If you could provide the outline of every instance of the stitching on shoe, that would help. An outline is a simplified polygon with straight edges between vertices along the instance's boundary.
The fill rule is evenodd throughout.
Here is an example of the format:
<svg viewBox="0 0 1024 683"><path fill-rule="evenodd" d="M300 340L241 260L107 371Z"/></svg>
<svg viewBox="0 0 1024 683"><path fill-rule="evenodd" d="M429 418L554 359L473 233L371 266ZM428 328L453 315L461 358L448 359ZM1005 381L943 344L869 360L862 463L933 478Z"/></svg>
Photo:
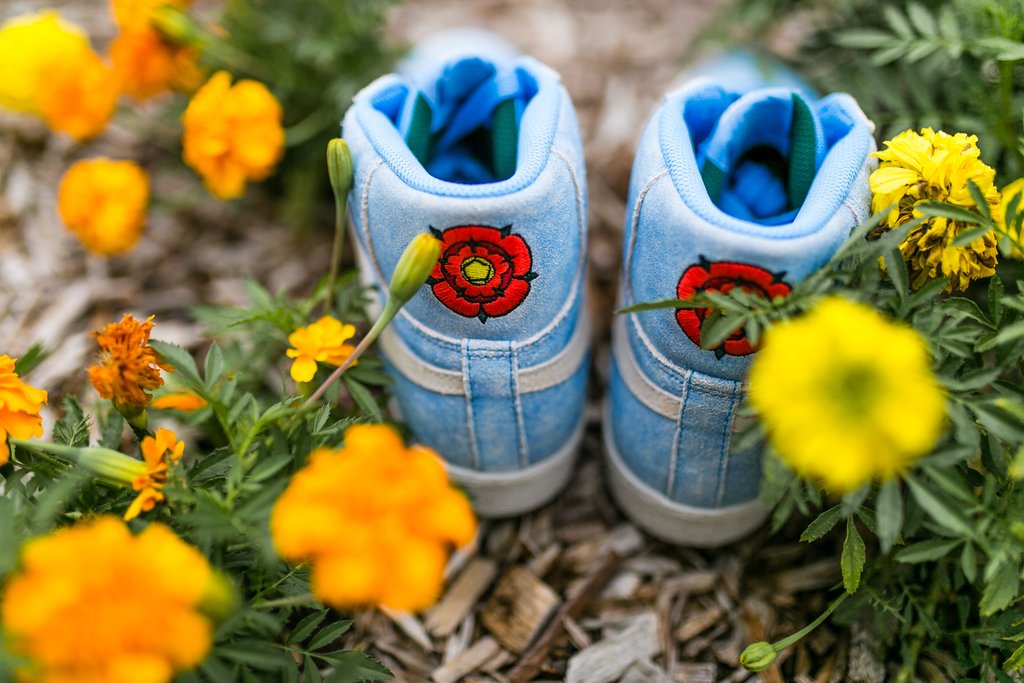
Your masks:
<svg viewBox="0 0 1024 683"><path fill-rule="evenodd" d="M678 464L680 441L682 434L682 429L683 421L690 394L691 383L694 375L692 370L686 380L680 402L680 408L676 420L676 425L670 458L668 475L666 485L666 496L672 498L675 485L676 471Z"/></svg>
<svg viewBox="0 0 1024 683"><path fill-rule="evenodd" d="M469 357L468 340L463 340L462 349L463 382L466 408L467 427L472 461L475 469L480 470L482 469L479 451L476 439L473 406L472 388L469 376Z"/></svg>
<svg viewBox="0 0 1024 683"><path fill-rule="evenodd" d="M519 444L520 466L525 468L529 465L528 446L519 382L519 373L518 350L515 344L510 344L510 348L512 355L512 362L510 366L511 383L514 399L514 405Z"/></svg>
<svg viewBox="0 0 1024 683"><path fill-rule="evenodd" d="M726 421L722 436L723 447L719 459L718 484L716 493L715 506L722 507L726 491L726 484L731 461L732 449L731 451L732 430L738 403L739 385L733 388L729 401L729 417Z"/></svg>

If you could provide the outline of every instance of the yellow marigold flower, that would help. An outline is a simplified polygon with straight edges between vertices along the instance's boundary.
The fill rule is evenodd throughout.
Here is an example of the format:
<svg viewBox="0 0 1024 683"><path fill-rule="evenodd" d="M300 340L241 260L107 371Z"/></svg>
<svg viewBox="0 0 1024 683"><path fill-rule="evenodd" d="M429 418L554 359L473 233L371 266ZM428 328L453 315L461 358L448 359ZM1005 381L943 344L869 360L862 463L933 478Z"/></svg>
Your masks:
<svg viewBox="0 0 1024 683"><path fill-rule="evenodd" d="M1007 255L1016 259L1024 259L1024 253L1021 249L1021 244L1024 240L1024 235L1019 227L1006 224L1006 215L1010 202L1024 191L1024 177L1015 180L1004 187L1002 191L1002 202L998 214L998 219L1014 243L1011 247ZM1017 206L1018 213L1024 211L1024 197L1023 195Z"/></svg>
<svg viewBox="0 0 1024 683"><path fill-rule="evenodd" d="M355 327L350 324L343 324L328 314L309 326L299 328L289 336L288 340L292 347L286 351L287 357L295 359L290 370L291 377L297 382L308 382L313 379L317 368L317 362L324 362L337 366L342 365L356 348L352 345L344 343L355 335Z"/></svg>
<svg viewBox="0 0 1024 683"><path fill-rule="evenodd" d="M125 30L112 41L109 51L117 81L121 91L138 100L144 100L170 90L190 91L199 86L202 76L198 64L198 51L191 46L174 44L154 28L146 27L141 29Z"/></svg>
<svg viewBox="0 0 1024 683"><path fill-rule="evenodd" d="M73 63L84 53L91 51L87 35L79 28L63 20L57 12L47 11L42 13L16 16L0 26L0 73L4 74L0 82L0 105L15 111L41 115L37 95L43 85L43 71L51 64L56 62Z"/></svg>
<svg viewBox="0 0 1024 683"><path fill-rule="evenodd" d="M154 436L145 436L140 445L146 467L146 473L136 478L132 484L133 489L140 492L124 515L125 521L130 521L143 512L149 512L154 508L155 504L164 500L163 489L167 481L169 467L182 459L185 444L177 439L177 435L170 429L158 428Z"/></svg>
<svg viewBox="0 0 1024 683"><path fill-rule="evenodd" d="M979 186L991 210L995 213L1000 203L1000 196L994 184L994 170L981 161L976 136L962 133L951 134L926 128L919 133L909 130L884 143L886 148L874 154L882 161L868 179L873 194L872 211L889 210L881 229L890 229L921 215L917 208L920 202L931 200L945 201L974 211L978 209L969 191L968 180ZM900 246L900 251L909 268L912 286L918 288L931 279L947 276L951 279L946 291L962 291L974 280L994 275L997 258L997 236L990 232L963 246L953 246L952 242L966 226L963 222L942 218L933 218L912 229Z"/></svg>
<svg viewBox="0 0 1024 683"><path fill-rule="evenodd" d="M126 313L120 322L109 324L95 335L101 350L98 364L89 367L89 378L101 397L112 400L116 406L139 409L146 408L152 397L146 392L154 390L164 384L159 370L173 371L171 367L161 362L149 344L150 333L153 327L153 315L141 322Z"/></svg>
<svg viewBox="0 0 1024 683"><path fill-rule="evenodd" d="M943 429L945 397L931 369L927 344L915 330L889 321L872 308L836 296L825 299L803 317L773 325L766 334L764 349L755 357L750 373L749 398L760 417L776 450L791 467L805 477L822 480L829 488L839 492L851 490L872 479L890 479L934 446Z"/></svg>
<svg viewBox="0 0 1024 683"><path fill-rule="evenodd" d="M344 447L337 450L322 448L311 454L308 464L295 476L272 510L270 525L274 543L282 556L292 562L310 562L312 591L323 601L340 609L377 604L398 610L419 611L436 601L443 584L443 570L451 547L469 543L476 533L476 522L466 497L450 485L440 458L431 450L420 446L406 447L395 430L385 425L358 425L346 430Z"/></svg>
<svg viewBox="0 0 1024 683"><path fill-rule="evenodd" d="M40 413L41 408L48 400L47 392L24 383L15 372L15 360L3 353L0 357L0 465L6 464L11 456L7 440L9 436L20 439L43 435Z"/></svg>
<svg viewBox="0 0 1024 683"><path fill-rule="evenodd" d="M59 212L64 223L90 251L103 255L120 254L132 248L138 241L143 231L149 196L149 181L147 173L132 161L114 161L102 157L75 162L65 174L60 185L58 197Z"/></svg>
<svg viewBox="0 0 1024 683"><path fill-rule="evenodd" d="M23 672L27 680L43 683L99 682L110 683L168 683L176 673L197 667L211 648L212 624L202 610L224 588L204 557L162 524L150 524L139 536L133 536L125 524L113 517L105 516L64 528L26 543L21 554L21 566L9 578L0 603L4 631L13 652L29 661Z"/></svg>
<svg viewBox="0 0 1024 683"><path fill-rule="evenodd" d="M208 405L205 399L193 392L186 391L184 392L170 393L153 399L151 403L152 408L160 410L174 410L182 412L194 412L203 408Z"/></svg>
<svg viewBox="0 0 1024 683"><path fill-rule="evenodd" d="M233 199L243 195L247 181L264 179L269 176L283 153L284 135L282 124L283 111L279 103L263 84L252 80L243 80L231 86L231 75L221 70L196 92L184 114L183 156L186 163L202 176L208 189L221 199Z"/></svg>

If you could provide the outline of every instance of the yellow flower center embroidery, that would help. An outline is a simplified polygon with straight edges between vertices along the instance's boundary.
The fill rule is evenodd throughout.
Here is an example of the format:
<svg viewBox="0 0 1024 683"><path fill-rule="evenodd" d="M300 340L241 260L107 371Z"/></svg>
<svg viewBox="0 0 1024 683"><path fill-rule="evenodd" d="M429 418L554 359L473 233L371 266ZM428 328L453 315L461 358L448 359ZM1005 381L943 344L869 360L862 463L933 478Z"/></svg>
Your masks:
<svg viewBox="0 0 1024 683"><path fill-rule="evenodd" d="M463 277L470 283L474 285L484 285L492 279L495 273L495 267L487 260L480 257L473 256L463 261L461 268Z"/></svg>

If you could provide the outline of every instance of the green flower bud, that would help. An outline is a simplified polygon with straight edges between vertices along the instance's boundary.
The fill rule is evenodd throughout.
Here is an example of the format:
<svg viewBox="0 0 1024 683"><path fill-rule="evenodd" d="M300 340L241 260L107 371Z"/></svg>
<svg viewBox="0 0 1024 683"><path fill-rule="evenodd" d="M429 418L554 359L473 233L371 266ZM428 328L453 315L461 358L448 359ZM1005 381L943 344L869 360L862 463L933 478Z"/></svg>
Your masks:
<svg viewBox="0 0 1024 683"><path fill-rule="evenodd" d="M152 16L152 22L161 33L174 42L186 44L197 44L202 37L188 14L170 5L164 5L155 9Z"/></svg>
<svg viewBox="0 0 1024 683"><path fill-rule="evenodd" d="M337 201L342 201L347 195L352 186L354 174L354 168L351 154L346 142L340 138L335 138L328 143L327 152L327 163L331 185Z"/></svg>
<svg viewBox="0 0 1024 683"><path fill-rule="evenodd" d="M211 617L216 621L221 621L232 614L238 606L239 602L238 596L234 586L227 576L218 571L214 571L209 584L200 601L199 607L203 613Z"/></svg>
<svg viewBox="0 0 1024 683"><path fill-rule="evenodd" d="M775 660L777 656L777 650L773 644L766 642L758 642L750 645L740 654L740 664L751 672L759 672L769 667Z"/></svg>
<svg viewBox="0 0 1024 683"><path fill-rule="evenodd" d="M433 236L427 233L420 233L408 245L400 258L390 282L390 293L396 302L404 303L414 295L425 282L437 261L440 254L441 242Z"/></svg>
<svg viewBox="0 0 1024 683"><path fill-rule="evenodd" d="M131 487L136 478L147 476L147 467L145 463L139 460L110 449L102 448L80 448L70 449L61 456L76 463L81 468L110 483L127 487ZM44 450L53 451L53 446L48 445L40 447Z"/></svg>

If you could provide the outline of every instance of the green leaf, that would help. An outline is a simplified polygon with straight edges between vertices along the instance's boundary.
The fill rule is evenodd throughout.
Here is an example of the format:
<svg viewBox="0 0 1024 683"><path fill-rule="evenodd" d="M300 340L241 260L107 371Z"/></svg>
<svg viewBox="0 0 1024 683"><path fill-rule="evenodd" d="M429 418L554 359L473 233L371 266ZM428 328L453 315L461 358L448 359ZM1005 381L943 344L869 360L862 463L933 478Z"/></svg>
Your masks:
<svg viewBox="0 0 1024 683"><path fill-rule="evenodd" d="M800 536L800 541L805 542L812 542L818 540L834 528L843 516L843 511L842 506L836 506L822 513L812 522L808 526Z"/></svg>
<svg viewBox="0 0 1024 683"><path fill-rule="evenodd" d="M286 642L290 644L295 643L300 643L308 637L317 626L328 616L328 610L322 610L313 613L302 619L295 627L289 636Z"/></svg>
<svg viewBox="0 0 1024 683"><path fill-rule="evenodd" d="M855 593L859 586L866 559L866 548L852 517L847 517L847 532L841 558L841 566L844 586L847 592L851 594Z"/></svg>
<svg viewBox="0 0 1024 683"><path fill-rule="evenodd" d="M121 414L111 409L107 416L107 421L102 428L100 444L103 447L119 451L121 443L121 437L123 433L125 425L125 420Z"/></svg>
<svg viewBox="0 0 1024 683"><path fill-rule="evenodd" d="M966 542L961 553L961 566L964 576L968 582L973 583L977 576L977 559L974 546L971 542Z"/></svg>
<svg viewBox="0 0 1024 683"><path fill-rule="evenodd" d="M971 538L976 534L970 521L957 509L953 508L924 485L911 476L906 476L904 479L918 505L937 523L954 533Z"/></svg>
<svg viewBox="0 0 1024 683"><path fill-rule="evenodd" d="M346 386L357 404L366 412L370 414L374 419L379 421L384 419L379 406L371 393L360 383L344 376Z"/></svg>
<svg viewBox="0 0 1024 683"><path fill-rule="evenodd" d="M377 660L359 651L350 650L341 653L337 658L336 670L328 679L328 683L358 683L393 680L394 676L386 667Z"/></svg>
<svg viewBox="0 0 1024 683"><path fill-rule="evenodd" d="M877 531L881 548L884 553L888 553L900 536L903 525L903 503L901 487L898 479L890 479L880 486L876 504L876 517Z"/></svg>
<svg viewBox="0 0 1024 683"><path fill-rule="evenodd" d="M615 313L619 315L668 308L688 308L693 306L693 301L675 298L668 299L661 299L653 301L635 304L616 310Z"/></svg>
<svg viewBox="0 0 1024 683"><path fill-rule="evenodd" d="M857 49L872 49L885 47L892 44L894 40L894 36L890 33L883 31L872 29L851 29L837 34L835 37L836 44L845 47Z"/></svg>
<svg viewBox="0 0 1024 683"><path fill-rule="evenodd" d="M984 236L992 231L990 226L984 225L959 231L950 244L955 247L967 246L976 240Z"/></svg>
<svg viewBox="0 0 1024 683"><path fill-rule="evenodd" d="M1002 322L1003 308L1001 301L1005 293L1005 289L1001 279L998 274L990 278L987 294L988 307L990 316L993 322L998 326Z"/></svg>
<svg viewBox="0 0 1024 683"><path fill-rule="evenodd" d="M906 299L909 293L909 277L906 264L898 248L894 247L887 251L884 257L887 272L899 296L901 301Z"/></svg>
<svg viewBox="0 0 1024 683"><path fill-rule="evenodd" d="M160 359L172 367L182 381L190 388L197 391L202 391L206 388L200 376L195 361L187 350L179 346L158 340L151 340L150 345L156 352Z"/></svg>
<svg viewBox="0 0 1024 683"><path fill-rule="evenodd" d="M303 669L304 677L304 683L322 683L322 677L316 663L312 657L308 654L305 656Z"/></svg>
<svg viewBox="0 0 1024 683"><path fill-rule="evenodd" d="M908 21L900 11L889 5L883 6L883 14L886 22L898 36L909 39L914 37L914 33Z"/></svg>
<svg viewBox="0 0 1024 683"><path fill-rule="evenodd" d="M1024 319L1002 329L995 337L992 343L995 345L1000 345L1012 343L1024 338Z"/></svg>
<svg viewBox="0 0 1024 683"><path fill-rule="evenodd" d="M25 378L30 372L44 361L52 352L41 344L36 343L18 357L15 362L15 371L21 378Z"/></svg>
<svg viewBox="0 0 1024 683"><path fill-rule="evenodd" d="M250 640L248 641L237 641L216 647L216 654L243 665L262 670L277 670L284 669L289 664L289 656L285 653L272 647L268 647L267 643L260 641Z"/></svg>
<svg viewBox="0 0 1024 683"><path fill-rule="evenodd" d="M918 210L926 217L942 217L951 219L973 225L979 224L982 220L980 215L970 210L963 207L945 202L937 201L928 201L918 204L915 208Z"/></svg>
<svg viewBox="0 0 1024 683"><path fill-rule="evenodd" d="M307 646L308 650L315 651L334 643L334 642L351 628L353 621L349 620L341 620L329 625L323 629L311 640Z"/></svg>
<svg viewBox="0 0 1024 683"><path fill-rule="evenodd" d="M70 393L63 398L64 416L54 425L53 434L53 439L56 443L76 447L88 446L90 436L89 431L90 419L86 417L76 397Z"/></svg>
<svg viewBox="0 0 1024 683"><path fill-rule="evenodd" d="M921 35L927 37L937 37L938 33L938 28L936 20L926 8L917 2L910 2L907 7L907 13L910 21Z"/></svg>
<svg viewBox="0 0 1024 683"><path fill-rule="evenodd" d="M998 563L991 578L985 586L979 606L982 616L990 616L1006 608L1016 598L1019 584L1019 563L1003 558L994 561Z"/></svg>
<svg viewBox="0 0 1024 683"><path fill-rule="evenodd" d="M213 386L220 380L224 372L224 358L222 348L214 341L209 348L206 357L204 365L204 375L207 387L212 390Z"/></svg>
<svg viewBox="0 0 1024 683"><path fill-rule="evenodd" d="M1011 672L1020 671L1024 666L1024 645L1022 645L1004 662L1003 667L1006 671Z"/></svg>
<svg viewBox="0 0 1024 683"><path fill-rule="evenodd" d="M962 542L961 540L931 539L907 546L896 553L895 558L898 562L909 563L916 563L933 561L945 556Z"/></svg>
<svg viewBox="0 0 1024 683"><path fill-rule="evenodd" d="M992 220L991 208L981 189L974 180L968 178L967 182L968 188L973 200L979 211L989 224Z"/></svg>

